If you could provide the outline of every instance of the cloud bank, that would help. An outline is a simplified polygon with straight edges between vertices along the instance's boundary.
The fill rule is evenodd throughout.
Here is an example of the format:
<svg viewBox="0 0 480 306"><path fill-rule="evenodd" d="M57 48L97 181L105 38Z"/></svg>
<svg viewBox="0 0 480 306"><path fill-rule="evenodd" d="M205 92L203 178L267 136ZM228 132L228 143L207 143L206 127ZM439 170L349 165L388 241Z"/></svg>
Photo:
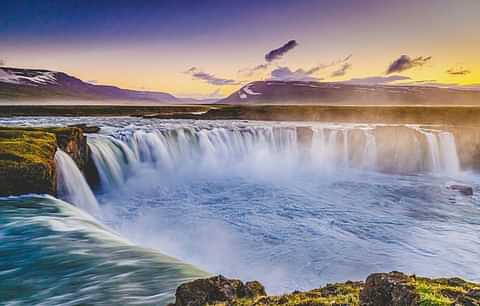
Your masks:
<svg viewBox="0 0 480 306"><path fill-rule="evenodd" d="M290 40L282 46L276 49L274 49L268 52L265 56L265 60L268 62L272 62L272 61L280 58L285 54L296 47L299 44L294 40Z"/></svg>
<svg viewBox="0 0 480 306"><path fill-rule="evenodd" d="M209 84L217 86L232 85L239 85L240 83L241 82L231 79L221 78L209 73L203 71L195 67L193 67L184 72L187 74L189 74L195 79L200 80L208 83Z"/></svg>
<svg viewBox="0 0 480 306"><path fill-rule="evenodd" d="M315 73L321 68L317 66L310 69L309 70L299 69L293 71L287 67L279 67L273 70L272 70L270 78L271 80L282 81L319 81L323 79L312 76Z"/></svg>
<svg viewBox="0 0 480 306"><path fill-rule="evenodd" d="M399 73L404 71L410 69L417 67L420 67L424 65L429 61L430 61L432 57L430 56L425 57L421 56L412 59L412 58L407 55L403 55L391 63L386 72L386 74Z"/></svg>

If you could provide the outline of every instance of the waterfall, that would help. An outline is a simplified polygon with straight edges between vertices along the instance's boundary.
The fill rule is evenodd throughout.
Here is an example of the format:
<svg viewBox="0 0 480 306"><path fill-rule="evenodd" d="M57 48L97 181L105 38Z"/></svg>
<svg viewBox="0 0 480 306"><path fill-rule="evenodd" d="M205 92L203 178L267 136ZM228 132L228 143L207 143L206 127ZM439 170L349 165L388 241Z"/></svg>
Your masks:
<svg viewBox="0 0 480 306"><path fill-rule="evenodd" d="M123 130L119 133L108 136L100 135L89 138L89 144L100 175L102 186L107 189L121 184L139 168L143 165L167 174L184 169L205 169L209 172L214 171L230 171L234 169L297 169L301 167L320 172L330 172L355 168L395 173L428 172L452 175L458 174L460 169L455 140L452 133L405 126L366 126L318 125L311 127L311 140L300 144L296 126L252 126L248 125L204 126L187 125L179 127L167 127L145 130Z"/></svg>
<svg viewBox="0 0 480 306"><path fill-rule="evenodd" d="M439 143L442 154L442 164L444 165L444 169L448 174L453 175L460 173L460 164L457 152L457 148L456 146L455 139L451 133L444 132L440 132L438 135L439 139Z"/></svg>
<svg viewBox="0 0 480 306"><path fill-rule="evenodd" d="M61 150L58 149L55 155L55 159L57 179L57 190L59 197L89 213L94 214L98 213L98 203L93 193L80 170L70 156Z"/></svg>

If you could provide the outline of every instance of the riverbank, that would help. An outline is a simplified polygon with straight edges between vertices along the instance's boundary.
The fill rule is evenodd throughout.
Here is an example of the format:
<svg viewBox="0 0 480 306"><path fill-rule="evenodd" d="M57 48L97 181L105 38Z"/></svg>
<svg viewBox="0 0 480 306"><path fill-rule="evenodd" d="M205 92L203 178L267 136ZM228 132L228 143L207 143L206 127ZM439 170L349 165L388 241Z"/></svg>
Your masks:
<svg viewBox="0 0 480 306"><path fill-rule="evenodd" d="M312 121L345 123L349 122L364 123L430 124L469 125L480 125L480 107L476 106L340 106L318 105L235 105L205 104L203 105L168 105L150 106L134 105L130 106L92 105L0 105L0 112L4 117L25 116L69 116L73 117L84 116L131 116L147 118L170 119L226 120L251 120L274 121Z"/></svg>
<svg viewBox="0 0 480 306"><path fill-rule="evenodd" d="M407 275L400 272L370 274L365 281L348 281L343 283L329 284L320 288L304 292L296 291L292 293L276 296L268 296L262 284L256 281L244 283L239 280L233 280L220 276L213 277L206 279L200 279L180 285L176 291L176 301L169 306L201 306L205 305L246 306L254 305L259 306L278 305L298 306L302 305L317 306L331 306L335 305L350 306L360 305L365 306L437 306L458 305L473 306L480 305L480 284L469 282L459 278L440 278L434 279L412 275Z"/></svg>
<svg viewBox="0 0 480 306"><path fill-rule="evenodd" d="M86 177L95 177L95 169L90 158L90 153L85 136L82 129L78 127L56 127L38 128L16 127L0 127L0 177L5 178L0 187L0 196L19 195L29 193L43 193L57 195L55 155L58 148L69 155Z"/></svg>

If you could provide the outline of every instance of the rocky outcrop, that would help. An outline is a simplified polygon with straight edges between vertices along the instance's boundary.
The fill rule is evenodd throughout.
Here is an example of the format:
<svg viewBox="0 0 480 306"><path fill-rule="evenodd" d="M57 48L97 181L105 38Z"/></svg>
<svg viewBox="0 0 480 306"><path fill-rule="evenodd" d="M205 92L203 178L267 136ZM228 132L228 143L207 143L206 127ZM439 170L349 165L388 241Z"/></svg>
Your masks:
<svg viewBox="0 0 480 306"><path fill-rule="evenodd" d="M88 169L94 165L92 164L86 138L80 128L61 128L57 127L45 128L5 127L0 127L0 176L1 180L0 189L0 196L17 195L28 193L44 193L56 195L56 175L54 158L57 147L69 154L82 172L93 171Z"/></svg>
<svg viewBox="0 0 480 306"><path fill-rule="evenodd" d="M244 284L240 281L227 279L221 275L207 279L201 279L181 285L176 292L176 302L170 306L197 306L208 305L243 306L251 305L260 306L274 305L321 306L417 306L469 305L480 306L480 284L471 283L458 278L441 279L432 279L406 275L400 272L392 272L388 273L376 273L368 276L365 282L356 282L348 281L344 283L328 284L321 288L303 292L296 291L292 293L278 296L267 296L262 285L256 281Z"/></svg>
<svg viewBox="0 0 480 306"><path fill-rule="evenodd" d="M176 299L175 304L171 304L171 306L198 306L221 302L230 302L237 299L255 299L258 297L266 295L265 289L260 283L255 281L244 283L242 281L233 279L228 279L221 275L205 279L199 279L179 286L176 291Z"/></svg>
<svg viewBox="0 0 480 306"><path fill-rule="evenodd" d="M54 156L57 148L55 134L45 132L8 129L0 129L0 196L16 195L28 193L42 193L55 194L56 190L56 180Z"/></svg>
<svg viewBox="0 0 480 306"><path fill-rule="evenodd" d="M398 306L410 306L419 305L420 297L419 293L417 293L414 285L409 276L399 272L392 272L390 273L378 273L370 275L366 280L364 289L360 292L360 300L362 305L367 306L385 305Z"/></svg>

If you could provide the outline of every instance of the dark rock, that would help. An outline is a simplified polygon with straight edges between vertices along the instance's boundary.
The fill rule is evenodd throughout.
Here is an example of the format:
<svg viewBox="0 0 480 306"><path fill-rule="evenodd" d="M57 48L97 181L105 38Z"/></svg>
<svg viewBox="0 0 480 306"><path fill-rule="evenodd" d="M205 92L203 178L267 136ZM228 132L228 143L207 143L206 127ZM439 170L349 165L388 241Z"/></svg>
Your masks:
<svg viewBox="0 0 480 306"><path fill-rule="evenodd" d="M83 133L98 133L101 129L100 127L96 126L90 126L86 124L76 124L72 125L68 125L68 127L80 128L81 129Z"/></svg>
<svg viewBox="0 0 480 306"><path fill-rule="evenodd" d="M384 305L395 306L410 306L418 305L420 298L419 294L415 291L415 287L411 283L411 278L403 273L397 272L391 272L389 273L378 273L372 274L367 278L364 289L360 292L360 304L364 306L380 306Z"/></svg>
<svg viewBox="0 0 480 306"><path fill-rule="evenodd" d="M480 301L480 288L475 288L477 289L472 289L468 291L466 295L469 297L470 297L479 301Z"/></svg>
<svg viewBox="0 0 480 306"><path fill-rule="evenodd" d="M313 133L312 129L309 127L296 127L297 139L298 143L306 147L310 147L312 143Z"/></svg>
<svg viewBox="0 0 480 306"><path fill-rule="evenodd" d="M245 284L239 280L228 279L220 275L206 279L200 279L187 283L183 284L177 288L175 306L201 306L209 304L213 304L219 302L225 302L240 298L255 298L266 294L264 287L258 282L249 282Z"/></svg>
<svg viewBox="0 0 480 306"><path fill-rule="evenodd" d="M443 296L447 297L453 300L455 300L460 296L464 294L461 291L455 290L449 288L445 288L446 289L442 289L440 292Z"/></svg>
<svg viewBox="0 0 480 306"><path fill-rule="evenodd" d="M450 286L457 286L455 287L464 286L466 283L466 281L458 277L454 277L452 278L448 278L447 280L447 284Z"/></svg>
<svg viewBox="0 0 480 306"><path fill-rule="evenodd" d="M480 301L470 297L462 295L463 296L459 296L455 301L453 305L458 306L480 306Z"/></svg>
<svg viewBox="0 0 480 306"><path fill-rule="evenodd" d="M462 194L466 196L472 196L473 194L473 189L471 186L463 185L455 184L457 185L453 185L449 186L450 189L458 191Z"/></svg>

